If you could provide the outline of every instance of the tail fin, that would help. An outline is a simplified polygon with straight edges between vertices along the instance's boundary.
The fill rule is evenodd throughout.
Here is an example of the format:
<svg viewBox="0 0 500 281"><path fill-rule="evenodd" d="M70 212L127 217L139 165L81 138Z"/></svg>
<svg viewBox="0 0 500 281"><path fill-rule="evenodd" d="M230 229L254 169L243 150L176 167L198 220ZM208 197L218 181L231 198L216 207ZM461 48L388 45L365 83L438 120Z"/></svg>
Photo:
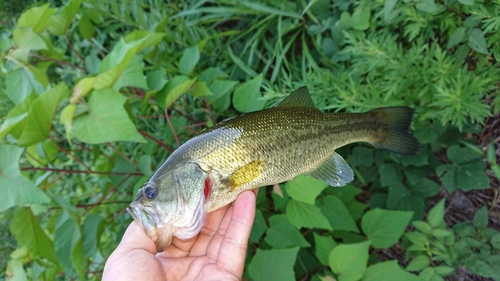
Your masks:
<svg viewBox="0 0 500 281"><path fill-rule="evenodd" d="M376 147L377 147L389 150L400 154L411 155L418 153L421 148L419 141L413 136L409 129L411 123L413 119L414 110L408 107L400 106L402 107L394 107L378 108L371 111L371 113L374 113L382 119L387 127L386 137L382 142L370 143Z"/></svg>

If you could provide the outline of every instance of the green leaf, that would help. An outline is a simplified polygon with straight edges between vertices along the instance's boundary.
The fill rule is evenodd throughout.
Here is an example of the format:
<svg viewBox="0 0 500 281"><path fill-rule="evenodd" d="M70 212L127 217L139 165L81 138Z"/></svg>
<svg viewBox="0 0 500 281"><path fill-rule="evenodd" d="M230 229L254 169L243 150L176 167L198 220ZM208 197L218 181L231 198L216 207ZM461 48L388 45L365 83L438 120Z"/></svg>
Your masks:
<svg viewBox="0 0 500 281"><path fill-rule="evenodd" d="M452 48L450 47L456 46L460 43L462 42L465 37L466 29L465 27L457 27L454 32L450 35L450 39L448 41L447 45L447 49Z"/></svg>
<svg viewBox="0 0 500 281"><path fill-rule="evenodd" d="M263 250L259 248L254 256L248 266L248 273L252 280L266 281L281 280L285 281L290 280L290 281L295 280L295 276L293 268L297 258L297 254L299 250L299 247L288 249L281 249Z"/></svg>
<svg viewBox="0 0 500 281"><path fill-rule="evenodd" d="M71 260L74 268L78 274L80 278L80 280L85 280L86 278L85 270L86 268L86 259L84 258L82 237L80 237L75 244L71 251Z"/></svg>
<svg viewBox="0 0 500 281"><path fill-rule="evenodd" d="M373 163L373 150L374 149L359 145L354 147L348 159L349 160L349 164L355 166L371 166Z"/></svg>
<svg viewBox="0 0 500 281"><path fill-rule="evenodd" d="M265 233L268 228L268 227L265 220L261 210L256 208L256 212L255 217L250 236L250 241L257 243L260 241L261 236Z"/></svg>
<svg viewBox="0 0 500 281"><path fill-rule="evenodd" d="M370 25L370 10L366 8L363 6L358 6L358 10L357 8L352 15L350 22L350 25L353 29L362 31L368 29Z"/></svg>
<svg viewBox="0 0 500 281"><path fill-rule="evenodd" d="M468 39L469 47L470 47L477 52L488 55L489 53L487 47L487 42L481 30L477 28L472 28L469 30Z"/></svg>
<svg viewBox="0 0 500 281"><path fill-rule="evenodd" d="M319 261L324 265L328 265L328 260L330 252L337 246L337 244L334 239L330 236L322 236L316 233L313 233L314 237L315 247L315 254Z"/></svg>
<svg viewBox="0 0 500 281"><path fill-rule="evenodd" d="M500 249L500 233L498 233L496 234L492 237L490 242L493 247L497 249Z"/></svg>
<svg viewBox="0 0 500 281"><path fill-rule="evenodd" d="M45 89L41 82L38 81L30 70L30 68L26 68L22 67L8 73L6 79L6 92L8 97L17 105L26 99L30 94L34 93L38 94L43 92Z"/></svg>
<svg viewBox="0 0 500 281"><path fill-rule="evenodd" d="M475 214L473 220L473 224L478 228L486 228L488 224L488 211L486 206L482 206Z"/></svg>
<svg viewBox="0 0 500 281"><path fill-rule="evenodd" d="M206 97L209 104L212 104L217 111L222 112L228 109L231 103L230 92L233 87L238 83L237 81L225 80L216 80L208 87L213 94L213 96L208 96Z"/></svg>
<svg viewBox="0 0 500 281"><path fill-rule="evenodd" d="M406 270L401 269L396 260L392 260L394 261L389 261L378 263L367 268L362 280L363 281L402 281L400 280L409 281L421 281L421 279L415 275L405 271Z"/></svg>
<svg viewBox="0 0 500 281"><path fill-rule="evenodd" d="M89 17L85 15L83 15L80 20L78 24L78 28L79 32L82 36L84 38L89 41L91 41L96 29L96 26L94 25Z"/></svg>
<svg viewBox="0 0 500 281"><path fill-rule="evenodd" d="M294 179L290 181L286 182L285 186L286 190L290 197L298 201L304 202L313 205L315 201L317 196L329 185L312 177L307 176L303 175L299 175Z"/></svg>
<svg viewBox="0 0 500 281"><path fill-rule="evenodd" d="M320 208L312 205L291 199L288 202L286 208L286 214L291 223L298 228L304 227L309 228L319 228L323 229L332 230L332 228L328 220L321 212Z"/></svg>
<svg viewBox="0 0 500 281"><path fill-rule="evenodd" d="M401 183L403 179L403 175L399 167L395 164L385 164L385 163L379 166L380 180L382 185L385 186L390 186L399 183Z"/></svg>
<svg viewBox="0 0 500 281"><path fill-rule="evenodd" d="M27 113L25 113L14 117L8 118L4 120L0 128L0 139L4 138L7 134L21 122L25 120L27 116Z"/></svg>
<svg viewBox="0 0 500 281"><path fill-rule="evenodd" d="M429 211L427 219L429 224L434 228L438 227L444 223L444 215L445 199L443 199L439 202Z"/></svg>
<svg viewBox="0 0 500 281"><path fill-rule="evenodd" d="M266 233L265 241L274 248L287 248L292 246L309 247L310 245L305 239L297 228L291 224L286 215L281 214L279 215L274 215L269 218L269 222L270 226Z"/></svg>
<svg viewBox="0 0 500 281"><path fill-rule="evenodd" d="M65 35L71 24L76 14L80 8L82 0L70 0L65 6L61 8L60 12L58 14L54 15L49 19L48 28L51 33L55 35Z"/></svg>
<svg viewBox="0 0 500 281"><path fill-rule="evenodd" d="M185 75L190 75L191 72L198 62L200 58L200 53L198 45L194 45L186 49L183 54L179 62L179 72Z"/></svg>
<svg viewBox="0 0 500 281"><path fill-rule="evenodd" d="M43 191L39 189L30 181L21 175L18 162L23 149L12 145L2 144L4 145L0 145L0 189L2 196L0 196L0 212L17 205L39 204L48 203L50 199Z"/></svg>
<svg viewBox="0 0 500 281"><path fill-rule="evenodd" d="M413 212L398 211L394 211L378 209L374 209L367 212L363 217L361 223L362 230L366 234L368 239L371 240L371 246L378 248L388 248L396 244L404 232L413 216Z"/></svg>
<svg viewBox="0 0 500 281"><path fill-rule="evenodd" d="M26 147L44 140L48 138L51 128L53 119L60 101L67 92L68 88L64 83L60 83L59 85L39 95L31 104L29 109L25 127L21 135L18 139L18 145Z"/></svg>
<svg viewBox="0 0 500 281"><path fill-rule="evenodd" d="M73 264L71 256L72 250L80 239L81 235L79 227L73 220L68 217L56 230L54 235L55 247L55 253L61 264L67 272L73 272Z"/></svg>
<svg viewBox="0 0 500 281"><path fill-rule="evenodd" d="M75 119L73 123L72 130L73 135L78 139L83 142L94 144L107 142L122 141L145 142L145 140L137 131L136 127L129 118L123 106L127 98L121 94L109 88L105 88L100 90L94 91L88 103L89 113Z"/></svg>
<svg viewBox="0 0 500 281"><path fill-rule="evenodd" d="M432 232L432 227L427 223L423 221L414 221L413 220L412 225L421 232L425 234L430 235Z"/></svg>
<svg viewBox="0 0 500 281"><path fill-rule="evenodd" d="M148 88L145 76L144 76L142 68L137 57L133 57L130 62L122 73L113 85L113 89L117 91L124 87L134 87L144 89Z"/></svg>
<svg viewBox="0 0 500 281"><path fill-rule="evenodd" d="M255 111L263 109L265 102L262 97L260 90L262 82L263 77L262 73L251 80L244 83L238 87L235 91L233 95L233 104L236 110L243 113Z"/></svg>
<svg viewBox="0 0 500 281"><path fill-rule="evenodd" d="M438 11L438 7L435 3L434 0L420 0L417 5L416 3L416 8L421 11L431 13L437 12Z"/></svg>
<svg viewBox="0 0 500 281"><path fill-rule="evenodd" d="M213 95L206 83L207 82L202 81L198 81L196 82L195 82L192 88L191 94L195 97L200 97L209 96Z"/></svg>
<svg viewBox="0 0 500 281"><path fill-rule="evenodd" d="M399 11L397 11L394 9L398 1L399 0L386 0L384 4L384 19L386 23L391 23L391 22L399 13Z"/></svg>
<svg viewBox="0 0 500 281"><path fill-rule="evenodd" d="M430 262L429 258L425 255L419 255L416 257L407 265L406 270L409 271L420 271L424 269L429 266Z"/></svg>
<svg viewBox="0 0 500 281"><path fill-rule="evenodd" d="M28 62L29 53L33 50L47 50L48 48L47 44L41 36L33 31L31 27L17 27L13 32L13 40L17 48L11 50L8 56L17 60L24 62ZM27 67L32 67L31 65Z"/></svg>
<svg viewBox="0 0 500 281"><path fill-rule="evenodd" d="M56 265L60 265L55 253L54 244L43 230L37 218L33 213L30 208L20 208L13 216L10 222L10 230L18 242L29 249L34 254L45 258ZM5 154L1 153L3 158Z"/></svg>
<svg viewBox="0 0 500 281"><path fill-rule="evenodd" d="M50 17L56 12L56 8L50 8L50 4L48 3L41 6L31 8L26 11L21 15L17 21L17 27L31 27L35 33L39 33L44 30L45 30L49 22Z"/></svg>
<svg viewBox="0 0 500 281"><path fill-rule="evenodd" d="M462 3L462 4L470 6L474 5L474 0L458 0L458 2Z"/></svg>
<svg viewBox="0 0 500 281"><path fill-rule="evenodd" d="M451 274L455 271L455 268L447 266L441 265L434 268L436 274L443 276L447 276Z"/></svg>
<svg viewBox="0 0 500 281"><path fill-rule="evenodd" d="M67 140L71 143L71 133L73 122L73 118L77 108L75 104L68 104L61 112L59 118L60 118L59 122L63 124L65 128L66 132L66 136Z"/></svg>
<svg viewBox="0 0 500 281"><path fill-rule="evenodd" d="M168 81L164 87L158 92L157 97L158 101L160 105L166 108L170 107L178 98L189 90L196 80L196 78L190 79L189 77L181 75L182 76L177 76Z"/></svg>
<svg viewBox="0 0 500 281"><path fill-rule="evenodd" d="M82 227L83 251L84 256L92 258L94 257L97 251L97 248L105 222L102 216L98 215L91 214L87 216Z"/></svg>
<svg viewBox="0 0 500 281"><path fill-rule="evenodd" d="M332 272L338 275L338 281L353 281L358 280L362 278L365 272L367 264L368 258L368 252L370 244L370 241L365 241L365 242L354 244L345 244L339 245L333 249L329 256L329 264Z"/></svg>
<svg viewBox="0 0 500 281"><path fill-rule="evenodd" d="M329 195L322 198L320 202L320 207L322 212L328 220L333 230L340 230L351 231L359 234L359 230L357 227L355 222L350 213L341 200L334 196Z"/></svg>
<svg viewBox="0 0 500 281"><path fill-rule="evenodd" d="M411 209L410 202L411 193L410 192L406 186L400 182L395 182L389 186L389 189L387 201L387 207L391 209Z"/></svg>

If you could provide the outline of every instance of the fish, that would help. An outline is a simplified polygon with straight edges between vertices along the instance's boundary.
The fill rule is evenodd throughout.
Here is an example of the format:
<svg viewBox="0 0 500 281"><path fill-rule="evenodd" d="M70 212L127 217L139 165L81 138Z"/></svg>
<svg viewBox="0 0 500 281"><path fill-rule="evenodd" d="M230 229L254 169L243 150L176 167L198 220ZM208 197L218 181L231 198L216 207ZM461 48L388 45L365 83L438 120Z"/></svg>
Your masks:
<svg viewBox="0 0 500 281"><path fill-rule="evenodd" d="M335 187L341 187L352 181L354 177L353 171L336 149L354 142L365 142L377 147L401 154L410 155L417 154L421 145L409 130L415 112L412 108L403 106L379 108L363 113L324 113L317 109L305 85L293 92L275 107L248 113L224 120L190 139L175 150L144 185L139 189L135 198L127 209L131 215L144 229L146 233L155 243L158 252L163 251L171 242L173 237L180 239L188 239L197 235L203 227L205 215L234 201L244 191L288 181L301 174L313 177Z"/></svg>

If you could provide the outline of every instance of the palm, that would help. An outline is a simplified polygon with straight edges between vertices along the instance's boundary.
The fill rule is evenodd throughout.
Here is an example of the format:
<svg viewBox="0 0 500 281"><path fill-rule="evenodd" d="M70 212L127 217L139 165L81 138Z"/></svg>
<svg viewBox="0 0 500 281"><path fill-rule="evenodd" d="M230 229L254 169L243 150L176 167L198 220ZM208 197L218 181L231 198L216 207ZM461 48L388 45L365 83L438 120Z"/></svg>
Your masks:
<svg viewBox="0 0 500 281"><path fill-rule="evenodd" d="M206 220L205 225L200 234L189 240L179 240L174 238L172 244L163 252L155 255L156 247L138 224L134 222L129 227L120 245L107 261L104 273L103 280L208 280L212 279L221 280L240 280L242 275L248 240L255 212L255 195L250 192L243 192L235 203L208 214Z"/></svg>

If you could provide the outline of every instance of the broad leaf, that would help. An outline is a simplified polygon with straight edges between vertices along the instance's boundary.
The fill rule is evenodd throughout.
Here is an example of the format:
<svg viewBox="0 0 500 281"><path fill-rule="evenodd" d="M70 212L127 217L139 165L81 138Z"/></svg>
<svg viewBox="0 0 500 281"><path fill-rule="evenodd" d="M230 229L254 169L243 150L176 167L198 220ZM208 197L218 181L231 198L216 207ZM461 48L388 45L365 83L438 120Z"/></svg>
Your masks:
<svg viewBox="0 0 500 281"><path fill-rule="evenodd" d="M52 121L57 109L59 103L63 96L67 93L68 89L64 83L62 83L57 86L41 94L31 103L26 122L26 125L21 135L18 139L18 145L26 147L44 140L48 138L52 124Z"/></svg>
<svg viewBox="0 0 500 281"><path fill-rule="evenodd" d="M62 35L66 33L70 26L76 14L80 8L82 0L70 0L65 6L61 8L60 12L58 14L54 15L50 18L48 28L51 33L55 35Z"/></svg>
<svg viewBox="0 0 500 281"><path fill-rule="evenodd" d="M256 212L255 217L250 236L250 241L257 243L260 241L261 236L265 233L268 228L268 227L265 220L261 210L256 208Z"/></svg>
<svg viewBox="0 0 500 281"><path fill-rule="evenodd" d="M83 142L94 144L107 142L122 141L145 142L145 140L137 131L136 127L129 118L123 106L127 98L121 94L109 88L94 91L88 103L89 112L86 114L75 119L73 123L72 130L73 135L78 139Z"/></svg>
<svg viewBox="0 0 500 281"><path fill-rule="evenodd" d="M358 280L362 278L366 269L368 258L368 252L370 244L370 241L360 243L352 244L343 244L338 246L333 249L329 256L329 264L332 272L338 275L338 281L354 281Z"/></svg>
<svg viewBox="0 0 500 281"><path fill-rule="evenodd" d="M56 8L50 8L50 4L48 3L41 6L31 8L24 12L19 18L17 22L17 27L31 27L35 33L39 33L44 30L47 26L49 22L50 17L56 12Z"/></svg>
<svg viewBox="0 0 500 281"><path fill-rule="evenodd" d="M340 230L351 231L359 234L359 231L354 220L342 201L336 197L331 195L329 195L322 198L320 202L320 207L322 212L328 220L333 230Z"/></svg>
<svg viewBox="0 0 500 281"><path fill-rule="evenodd" d="M45 89L44 85L39 81L35 77L33 73L29 67L23 67L15 70L7 74L6 83L6 92L9 98L17 105L26 99L30 94L34 93L38 94L43 92Z"/></svg>
<svg viewBox="0 0 500 281"><path fill-rule="evenodd" d="M26 247L35 254L45 258L56 265L60 264L55 253L53 240L51 240L43 230L38 220L34 215L30 208L21 208L13 216L10 223L10 230L18 242Z"/></svg>
<svg viewBox="0 0 500 281"><path fill-rule="evenodd" d="M361 227L367 238L371 240L371 244L373 247L385 249L390 247L397 243L413 216L413 212L398 211L394 211L378 209L374 209L367 212L363 217L361 223Z"/></svg>
<svg viewBox="0 0 500 281"><path fill-rule="evenodd" d="M166 108L170 107L179 97L188 91L195 82L196 78L191 79L186 76L181 75L175 77L168 81L162 89L158 92L157 97L158 101L160 105Z"/></svg>
<svg viewBox="0 0 500 281"><path fill-rule="evenodd" d="M179 70L182 74L187 75L189 75L198 62L200 58L200 53L198 45L194 45L186 49L185 50L179 62Z"/></svg>
<svg viewBox="0 0 500 281"><path fill-rule="evenodd" d="M330 236L323 236L319 235L316 233L314 233L315 250L315 254L319 261L324 265L328 265L328 260L330 252L337 246L337 244L334 239Z"/></svg>
<svg viewBox="0 0 500 281"><path fill-rule="evenodd" d="M290 181L286 182L285 186L286 190L290 197L296 200L301 201L313 205L315 201L317 196L329 185L312 177L307 176L303 175L299 175L294 179Z"/></svg>
<svg viewBox="0 0 500 281"><path fill-rule="evenodd" d="M272 281L276 280L289 281L295 280L295 276L293 268L297 258L299 247L288 249L280 249L264 250L258 249L255 255L248 266L248 272L252 280L259 281Z"/></svg>
<svg viewBox="0 0 500 281"><path fill-rule="evenodd" d="M17 205L38 204L48 203L50 199L43 191L39 189L30 181L21 175L18 162L23 149L12 145L2 144L4 145L0 145L0 189L2 196L0 196L0 212Z"/></svg>
<svg viewBox="0 0 500 281"><path fill-rule="evenodd" d="M297 228L291 224L286 215L281 214L279 215L275 215L269 218L270 226L266 234L265 241L274 248L287 248L292 246L309 247L310 245L305 239Z"/></svg>
<svg viewBox="0 0 500 281"><path fill-rule="evenodd" d="M399 281L403 280L408 281L420 281L421 279L417 276L410 273L404 270L398 265L397 261L389 261L378 263L374 265L367 268L362 280L363 281Z"/></svg>
<svg viewBox="0 0 500 281"><path fill-rule="evenodd" d="M298 228L304 227L309 228L319 228L323 229L332 230L332 228L328 220L321 212L320 208L312 205L291 199L288 202L286 208L286 214L291 223Z"/></svg>
<svg viewBox="0 0 500 281"><path fill-rule="evenodd" d="M429 225L434 228L438 227L442 224L444 223L444 215L445 199L443 199L435 205L429 212L427 218Z"/></svg>
<svg viewBox="0 0 500 281"><path fill-rule="evenodd" d="M238 111L243 113L255 111L263 109L265 102L262 97L260 90L263 77L261 74L251 80L244 83L238 87L235 91L233 95L233 105Z"/></svg>
<svg viewBox="0 0 500 281"><path fill-rule="evenodd" d="M469 33L468 42L470 47L477 52L484 54L489 54L487 47L487 42L481 30L477 28L470 28Z"/></svg>
<svg viewBox="0 0 500 281"><path fill-rule="evenodd" d="M124 87L132 87L144 89L147 89L146 79L143 73L143 70L137 58L138 57L134 57L127 66L116 82L114 84L112 88L117 91Z"/></svg>

